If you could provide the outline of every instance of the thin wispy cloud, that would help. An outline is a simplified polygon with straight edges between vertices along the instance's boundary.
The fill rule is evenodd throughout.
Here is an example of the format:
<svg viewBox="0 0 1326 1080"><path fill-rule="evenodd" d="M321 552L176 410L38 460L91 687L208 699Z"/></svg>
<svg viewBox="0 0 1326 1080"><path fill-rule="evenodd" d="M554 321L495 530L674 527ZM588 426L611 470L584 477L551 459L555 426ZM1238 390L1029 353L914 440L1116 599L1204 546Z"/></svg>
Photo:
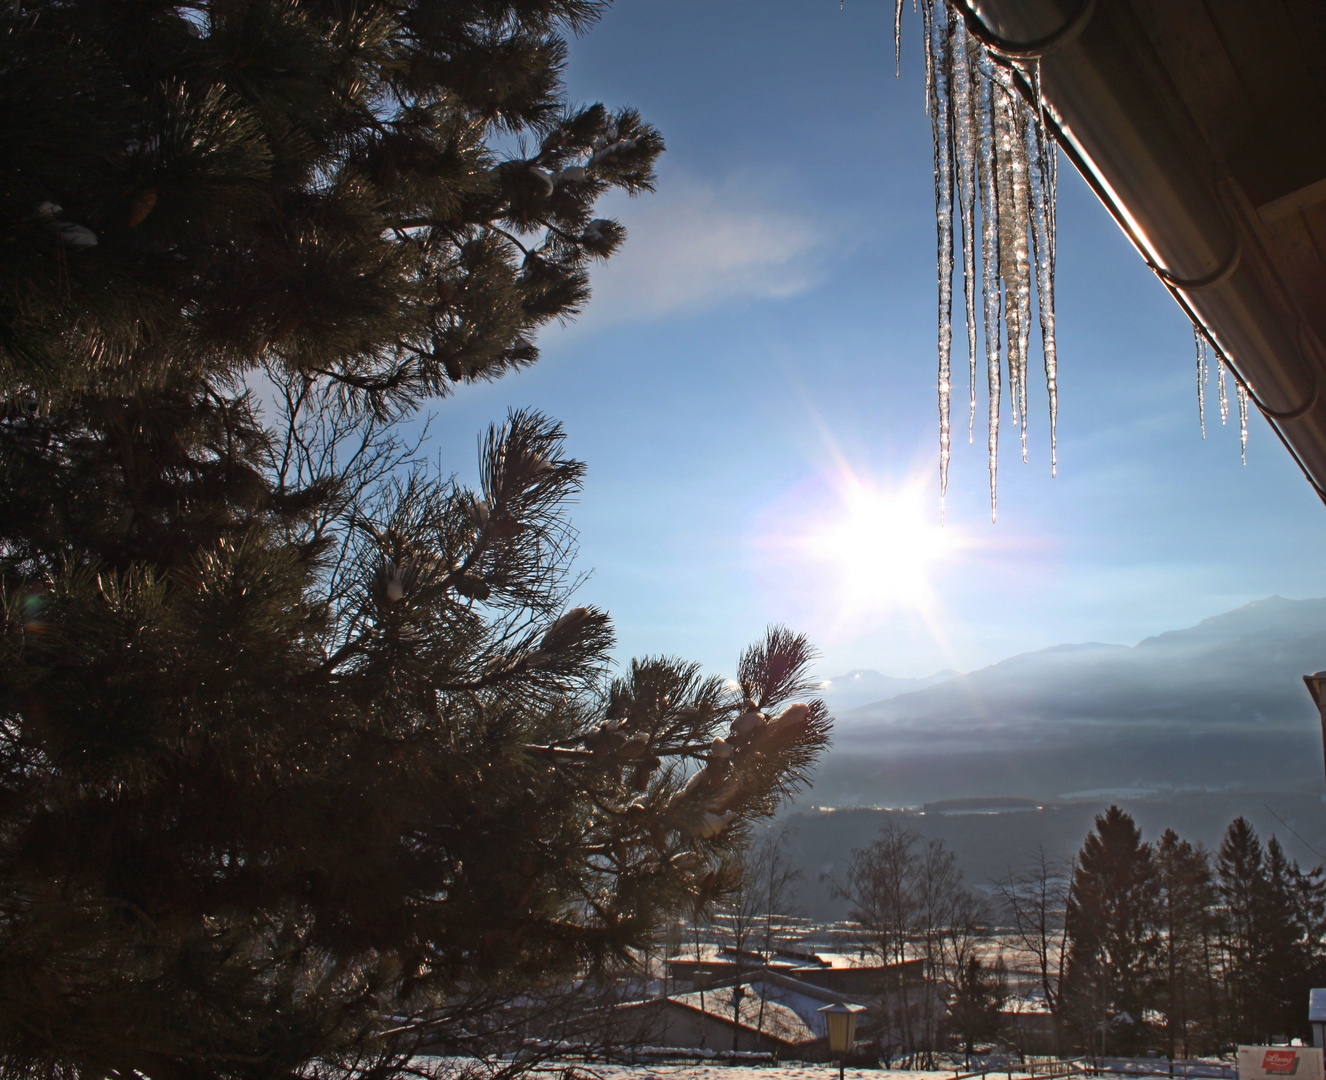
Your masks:
<svg viewBox="0 0 1326 1080"><path fill-rule="evenodd" d="M630 319L652 319L694 313L741 300L782 299L810 290L821 280L823 260L836 231L831 225L760 192L739 178L719 184L675 175L660 183L658 193L604 205L604 211L628 227L628 240L621 251L593 273L594 298L579 324L586 327Z"/></svg>

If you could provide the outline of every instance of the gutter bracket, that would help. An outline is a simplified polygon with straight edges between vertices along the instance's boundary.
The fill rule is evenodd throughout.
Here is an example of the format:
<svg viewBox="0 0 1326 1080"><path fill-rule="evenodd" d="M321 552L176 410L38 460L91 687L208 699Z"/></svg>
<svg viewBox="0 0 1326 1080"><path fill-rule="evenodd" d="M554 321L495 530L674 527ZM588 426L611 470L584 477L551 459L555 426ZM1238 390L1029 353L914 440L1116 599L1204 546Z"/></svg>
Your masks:
<svg viewBox="0 0 1326 1080"><path fill-rule="evenodd" d="M1019 43L1001 37L989 29L971 5L969 0L948 0L962 16L968 32L980 42L987 50L1003 58L1011 60L1037 59L1047 55L1075 39L1083 30L1095 12L1096 0L1084 0L1076 14L1062 26L1053 32L1033 41Z"/></svg>

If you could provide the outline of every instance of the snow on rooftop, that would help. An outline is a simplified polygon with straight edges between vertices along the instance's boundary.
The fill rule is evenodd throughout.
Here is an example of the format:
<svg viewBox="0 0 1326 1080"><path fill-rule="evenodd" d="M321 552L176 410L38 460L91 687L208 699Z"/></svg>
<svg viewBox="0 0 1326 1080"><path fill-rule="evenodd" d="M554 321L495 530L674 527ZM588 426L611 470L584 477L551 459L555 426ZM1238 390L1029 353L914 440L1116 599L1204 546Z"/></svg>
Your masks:
<svg viewBox="0 0 1326 1080"><path fill-rule="evenodd" d="M840 969L875 968L892 966L868 950L855 949L851 950L816 949L812 950L803 946L789 947L781 946L767 957L755 950L744 950L739 957L733 950L716 944L702 943L697 947L692 944L685 945L677 952L667 957L669 963L703 962L710 964L735 964L739 959L744 963L767 963L773 967ZM905 961L921 959L923 955L921 949L908 946L903 953Z"/></svg>
<svg viewBox="0 0 1326 1080"><path fill-rule="evenodd" d="M1039 996L1031 996L1009 995L1004 1002L1003 1009L1004 1013L1015 1013L1021 1015L1052 1015L1043 998Z"/></svg>
<svg viewBox="0 0 1326 1080"><path fill-rule="evenodd" d="M737 1016L741 1025L752 1030L761 1030L765 1034L791 1044L813 1041L816 1036L796 1012L787 1006L761 997L747 990L741 996L737 1006ZM730 1021L733 1015L732 987L702 992L695 992L673 995L671 1000L711 1015Z"/></svg>

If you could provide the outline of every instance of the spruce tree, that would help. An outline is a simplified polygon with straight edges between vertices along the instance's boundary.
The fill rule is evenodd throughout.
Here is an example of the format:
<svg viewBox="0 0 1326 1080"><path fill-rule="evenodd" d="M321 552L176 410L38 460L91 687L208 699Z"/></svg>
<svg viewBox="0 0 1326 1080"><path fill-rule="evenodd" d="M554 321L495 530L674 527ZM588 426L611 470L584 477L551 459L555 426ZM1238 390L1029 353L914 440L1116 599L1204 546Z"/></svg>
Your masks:
<svg viewBox="0 0 1326 1080"><path fill-rule="evenodd" d="M968 1065L978 1042L997 1040L1003 1033L1003 1010L1008 997L1008 983L1006 966L1002 956L997 956L992 965L985 965L973 952L957 974L948 1010L948 1020L951 1030L960 1040Z"/></svg>
<svg viewBox="0 0 1326 1080"><path fill-rule="evenodd" d="M1214 936L1216 896L1207 851L1180 838L1172 829L1166 829L1154 849L1157 892L1157 923L1161 933L1158 1004L1165 1015L1168 1056L1188 1058L1196 1046L1203 1046L1216 1035L1212 1021L1216 997L1212 968L1211 948ZM1210 1043L1212 1049L1224 1049L1216 1039Z"/></svg>
<svg viewBox="0 0 1326 1080"><path fill-rule="evenodd" d="M565 511L585 475L552 419L517 411L483 438L475 487L431 473L392 425L426 398L533 363L538 327L575 313L588 297L587 266L622 242L621 226L592 215L604 192L647 190L662 140L632 109L568 108L559 83L568 33L587 27L602 6L585 0L92 2L50 0L6 6L0 70L0 202L7 256L0 268L0 585L6 610L0 659L0 1071L6 1076L275 1077L356 1071L389 1075L421 1041L483 1053L513 998L590 972L649 942L669 913L721 899L749 822L772 813L827 741L824 705L790 701L808 690L806 640L777 627L740 659L735 685L667 657L644 659L609 679L612 627L603 611L573 602L575 537Z"/></svg>
<svg viewBox="0 0 1326 1080"><path fill-rule="evenodd" d="M1154 967L1160 944L1156 928L1156 883L1152 847L1143 841L1131 816L1112 805L1105 813L1096 817L1094 830L1087 837L1078 856L1065 914L1067 959L1063 995L1075 1017L1085 1046L1102 1052L1131 1053L1141 1049L1146 1041L1144 1013L1151 1004Z"/></svg>
<svg viewBox="0 0 1326 1080"><path fill-rule="evenodd" d="M1230 1032L1235 1042L1261 1042L1266 1033L1265 1013L1261 1006L1260 975L1261 959L1265 950L1262 931L1265 896L1264 852L1255 828L1241 815L1229 823L1217 854L1217 874L1223 907L1222 934L1225 956L1225 987Z"/></svg>
<svg viewBox="0 0 1326 1080"><path fill-rule="evenodd" d="M1304 871L1285 852L1275 836L1263 848L1253 827L1241 816L1230 823L1219 852L1218 868L1224 915L1230 1025L1239 1041L1262 1042L1281 1037L1309 1036L1303 1002L1323 975L1323 919L1326 914L1326 887L1321 868Z"/></svg>

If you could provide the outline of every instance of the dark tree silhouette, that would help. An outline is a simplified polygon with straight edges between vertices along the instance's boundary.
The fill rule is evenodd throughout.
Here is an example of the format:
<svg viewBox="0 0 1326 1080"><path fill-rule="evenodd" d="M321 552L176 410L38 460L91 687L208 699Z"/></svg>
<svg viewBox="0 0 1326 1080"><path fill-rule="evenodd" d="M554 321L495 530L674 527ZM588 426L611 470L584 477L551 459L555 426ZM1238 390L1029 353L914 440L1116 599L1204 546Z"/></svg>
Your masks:
<svg viewBox="0 0 1326 1080"><path fill-rule="evenodd" d="M198 0L32 0L0 11L0 218L6 243L0 271L0 585L0 1076L15 1077L264 1078L391 1074L422 1041L483 1053L526 1004L647 944L670 913L722 899L732 851L798 782L827 740L824 705L791 701L807 691L808 643L779 627L741 657L733 686L675 658L649 657L607 678L613 634L605 612L573 602L575 534L565 513L584 476L552 419L517 411L485 436L474 486L432 474L392 426L424 398L534 362L534 332L586 302L589 264L614 252L624 231L593 211L605 192L647 190L662 140L632 109L570 108L560 87L568 34L589 26L603 6L588 0Z"/></svg>
<svg viewBox="0 0 1326 1080"><path fill-rule="evenodd" d="M1008 995L1006 966L1001 956L990 966L985 966L977 956L971 955L958 974L949 1008L949 1021L951 1029L959 1036L968 1059L974 1051L977 1042L993 1040L1001 1036L1003 1027L1002 1012Z"/></svg>
<svg viewBox="0 0 1326 1080"><path fill-rule="evenodd" d="M1152 977L1161 942L1156 929L1156 883L1151 847L1142 841L1132 817L1113 805L1097 818L1079 853L1065 913L1067 955L1064 994L1084 1043L1101 1051L1125 1053L1140 1049L1144 1036L1144 1012L1149 1003Z"/></svg>
<svg viewBox="0 0 1326 1080"><path fill-rule="evenodd" d="M1157 924L1162 936L1157 1002L1166 1019L1166 1035L1169 1057L1190 1057L1190 1039L1209 1035L1218 996L1212 973L1211 948L1217 927L1215 890L1207 852L1180 838L1172 829L1166 829L1154 849L1157 895Z"/></svg>
<svg viewBox="0 0 1326 1080"><path fill-rule="evenodd" d="M1319 983L1323 970L1323 915L1326 910L1326 885L1320 868L1305 872L1287 856L1274 836L1263 847L1252 825L1241 817L1230 823L1219 850L1217 864L1219 890L1225 911L1224 934L1229 1021L1236 1038L1245 1042L1265 1042L1274 1037L1310 1036L1304 1004L1309 989Z"/></svg>

